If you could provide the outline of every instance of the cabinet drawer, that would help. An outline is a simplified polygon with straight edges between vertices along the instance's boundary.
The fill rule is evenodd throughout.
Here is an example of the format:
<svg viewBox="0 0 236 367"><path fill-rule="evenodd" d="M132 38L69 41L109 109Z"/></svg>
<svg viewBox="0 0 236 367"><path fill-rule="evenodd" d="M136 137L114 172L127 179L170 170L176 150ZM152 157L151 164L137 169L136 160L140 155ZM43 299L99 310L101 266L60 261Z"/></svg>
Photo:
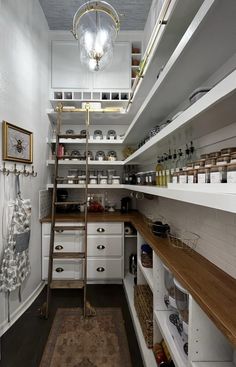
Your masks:
<svg viewBox="0 0 236 367"><path fill-rule="evenodd" d="M123 263L122 259L88 259L87 277L89 280L110 279L122 279L123 277Z"/></svg>
<svg viewBox="0 0 236 367"><path fill-rule="evenodd" d="M51 223L43 223L42 226L42 235L50 235L51 229ZM55 222L56 226L76 226L83 225L83 223L73 222ZM71 230L73 231L63 231L57 233L63 234L81 233L81 231L77 231ZM54 232L56 233L58 232Z"/></svg>
<svg viewBox="0 0 236 367"><path fill-rule="evenodd" d="M83 276L83 261L81 260L54 260L53 263L53 279L81 279ZM46 280L48 276L48 263L49 259L47 258L43 258L42 271L42 280Z"/></svg>
<svg viewBox="0 0 236 367"><path fill-rule="evenodd" d="M84 236L81 234L68 234L68 232L64 232L66 233L60 234L55 233L54 250L56 252L82 252L84 248ZM42 253L43 257L48 257L49 255L50 239L50 235L44 235L42 238Z"/></svg>
<svg viewBox="0 0 236 367"><path fill-rule="evenodd" d="M121 257L123 253L123 240L122 236L105 236L99 235L97 236L89 236L88 239L88 256L97 257L117 256Z"/></svg>
<svg viewBox="0 0 236 367"><path fill-rule="evenodd" d="M122 234L123 232L123 224L121 223L88 223L88 234L90 235L101 234Z"/></svg>

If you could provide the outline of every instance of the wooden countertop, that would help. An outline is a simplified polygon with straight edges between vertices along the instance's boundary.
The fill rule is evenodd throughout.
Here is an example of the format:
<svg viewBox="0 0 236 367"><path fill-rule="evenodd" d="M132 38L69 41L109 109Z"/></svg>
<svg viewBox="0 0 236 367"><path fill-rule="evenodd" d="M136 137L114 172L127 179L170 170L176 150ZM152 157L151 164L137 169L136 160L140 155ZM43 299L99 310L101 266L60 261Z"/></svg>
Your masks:
<svg viewBox="0 0 236 367"><path fill-rule="evenodd" d="M236 280L210 262L195 251L185 251L171 246L167 239L163 239L153 235L141 214L137 212L133 212L125 214L116 213L89 213L88 218L88 222L131 222L132 224L161 259L168 268L172 271L174 275L189 292L203 310L228 339L235 348L236 346ZM66 222L75 221L79 221L84 217L80 214L73 214L69 215L61 214L57 214L57 220ZM50 222L50 217L42 219L42 223Z"/></svg>

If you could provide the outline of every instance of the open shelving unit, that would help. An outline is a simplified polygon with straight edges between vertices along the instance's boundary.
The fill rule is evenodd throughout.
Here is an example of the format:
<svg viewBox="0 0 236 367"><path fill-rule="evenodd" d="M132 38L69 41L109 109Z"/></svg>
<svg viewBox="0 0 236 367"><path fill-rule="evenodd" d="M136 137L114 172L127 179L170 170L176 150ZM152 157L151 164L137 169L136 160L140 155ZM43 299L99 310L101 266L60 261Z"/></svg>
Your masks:
<svg viewBox="0 0 236 367"><path fill-rule="evenodd" d="M147 282L147 283L152 291L153 291L153 269L151 268L147 268L143 267L143 266L140 259L139 258L138 263L139 269L141 270L142 274Z"/></svg>
<svg viewBox="0 0 236 367"><path fill-rule="evenodd" d="M90 160L88 163L89 165L94 166L122 166L124 165L124 161L102 161ZM86 161L85 160L69 159L70 158L62 160L59 161L59 165L77 165L81 166L86 165ZM51 159L52 160L47 160L47 165L53 165L55 164L55 160Z"/></svg>

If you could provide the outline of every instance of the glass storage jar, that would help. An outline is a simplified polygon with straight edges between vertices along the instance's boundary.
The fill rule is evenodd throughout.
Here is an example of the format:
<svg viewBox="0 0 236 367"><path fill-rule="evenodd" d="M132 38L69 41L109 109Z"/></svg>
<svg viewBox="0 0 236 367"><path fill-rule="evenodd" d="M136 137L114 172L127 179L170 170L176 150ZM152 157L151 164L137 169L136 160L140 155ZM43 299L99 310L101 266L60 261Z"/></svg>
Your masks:
<svg viewBox="0 0 236 367"><path fill-rule="evenodd" d="M217 158L216 163L217 166L224 165L225 163L229 163L230 161L230 155L228 154L224 154Z"/></svg>
<svg viewBox="0 0 236 367"><path fill-rule="evenodd" d="M179 174L179 182L180 184L184 184L187 183L187 171L180 171Z"/></svg>
<svg viewBox="0 0 236 367"><path fill-rule="evenodd" d="M137 185L141 185L141 172L137 172L139 173L136 173L136 181Z"/></svg>
<svg viewBox="0 0 236 367"><path fill-rule="evenodd" d="M90 175L89 179L89 183L92 184L97 184L98 182L97 177L98 176Z"/></svg>
<svg viewBox="0 0 236 367"><path fill-rule="evenodd" d="M112 184L116 185L115 184L117 185L120 184L120 176L113 176L112 179Z"/></svg>
<svg viewBox="0 0 236 367"><path fill-rule="evenodd" d="M78 177L78 170L76 169L71 169L69 170L68 171L68 177L67 175L68 180L68 184L77 184L78 182L79 181L74 179Z"/></svg>
<svg viewBox="0 0 236 367"><path fill-rule="evenodd" d="M81 184L85 184L86 182L86 175L82 175L78 177L78 183Z"/></svg>
<svg viewBox="0 0 236 367"><path fill-rule="evenodd" d="M195 168L193 169L198 169L204 167L205 165L205 159L201 159L196 161L195 160L193 167Z"/></svg>
<svg viewBox="0 0 236 367"><path fill-rule="evenodd" d="M189 309L189 294L187 290L183 288L179 282L174 278L174 286L175 300L177 308L179 312L180 319L182 322L184 334L188 335L188 329Z"/></svg>
<svg viewBox="0 0 236 367"><path fill-rule="evenodd" d="M172 175L172 183L176 184L179 183L179 172L174 172Z"/></svg>
<svg viewBox="0 0 236 367"><path fill-rule="evenodd" d="M148 174L148 184L151 185L155 185L156 183L156 172L154 171L150 171Z"/></svg>
<svg viewBox="0 0 236 367"><path fill-rule="evenodd" d="M227 164L223 164L225 165L213 166L210 169L210 183L226 183L227 181Z"/></svg>
<svg viewBox="0 0 236 367"><path fill-rule="evenodd" d="M212 152L208 154L209 156L209 158L217 158L221 156L221 152L219 151L215 151L217 152Z"/></svg>
<svg viewBox="0 0 236 367"><path fill-rule="evenodd" d="M216 164L216 158L207 158L205 161L205 167L210 168L211 166L215 166Z"/></svg>
<svg viewBox="0 0 236 367"><path fill-rule="evenodd" d="M208 168L201 168L198 170L197 177L197 182L200 184L205 183L209 183L210 181L210 169Z"/></svg>
<svg viewBox="0 0 236 367"><path fill-rule="evenodd" d="M117 155L115 151L109 151L107 154L107 160L110 161L116 161L117 159Z"/></svg>
<svg viewBox="0 0 236 367"><path fill-rule="evenodd" d="M229 148L225 148L221 150L221 155L228 154L232 154L232 153L236 152L236 147L231 147Z"/></svg>
<svg viewBox="0 0 236 367"><path fill-rule="evenodd" d="M227 166L227 183L236 183L236 163L232 163Z"/></svg>
<svg viewBox="0 0 236 367"><path fill-rule="evenodd" d="M105 184L103 185L108 184L108 176L100 176L99 184Z"/></svg>
<svg viewBox="0 0 236 367"><path fill-rule="evenodd" d="M197 183L197 170L195 169L196 170L191 170L187 171L187 183L194 184L192 183Z"/></svg>
<svg viewBox="0 0 236 367"><path fill-rule="evenodd" d="M171 307L176 308L175 294L175 290L174 279L173 275L169 269L170 268L166 267L163 263L164 271L164 281L165 287L167 291L167 295L165 296L165 300L170 301L168 302Z"/></svg>

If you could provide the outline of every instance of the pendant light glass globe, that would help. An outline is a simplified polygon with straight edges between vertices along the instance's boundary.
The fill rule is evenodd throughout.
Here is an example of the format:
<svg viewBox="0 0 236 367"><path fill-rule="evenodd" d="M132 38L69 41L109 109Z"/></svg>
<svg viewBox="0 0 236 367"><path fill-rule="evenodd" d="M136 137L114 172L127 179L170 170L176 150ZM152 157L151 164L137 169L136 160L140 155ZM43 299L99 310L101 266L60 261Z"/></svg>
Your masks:
<svg viewBox="0 0 236 367"><path fill-rule="evenodd" d="M113 56L113 52L114 42L118 33L120 24L118 15L114 8L109 4L103 1L89 1L80 7L74 16L73 25L73 33L75 37L79 42L80 50L80 58L82 63L92 71L97 71L103 69L110 64Z"/></svg>

